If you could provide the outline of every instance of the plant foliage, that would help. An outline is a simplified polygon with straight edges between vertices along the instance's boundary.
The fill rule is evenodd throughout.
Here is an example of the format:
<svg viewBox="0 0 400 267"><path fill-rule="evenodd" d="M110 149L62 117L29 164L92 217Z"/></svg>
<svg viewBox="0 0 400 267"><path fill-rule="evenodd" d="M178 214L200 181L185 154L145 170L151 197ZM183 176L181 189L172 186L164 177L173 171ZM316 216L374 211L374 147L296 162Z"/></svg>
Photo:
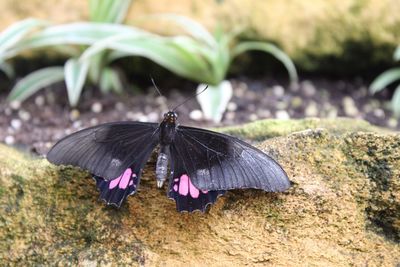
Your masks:
<svg viewBox="0 0 400 267"><path fill-rule="evenodd" d="M400 67L390 69L384 72L374 79L370 86L370 92L374 94L384 89L389 85L396 81L400 81ZM398 118L400 115L400 83L396 88L394 94L392 98L392 108L394 113ZM398 46L394 53L394 57L393 55L395 61L400 61L400 46Z"/></svg>

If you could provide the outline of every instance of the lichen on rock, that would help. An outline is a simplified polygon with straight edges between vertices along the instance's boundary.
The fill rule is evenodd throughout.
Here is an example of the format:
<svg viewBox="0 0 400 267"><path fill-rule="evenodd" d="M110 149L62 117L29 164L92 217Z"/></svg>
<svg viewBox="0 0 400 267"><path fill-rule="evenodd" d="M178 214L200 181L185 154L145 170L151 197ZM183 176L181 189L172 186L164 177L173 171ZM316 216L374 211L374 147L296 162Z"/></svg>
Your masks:
<svg viewBox="0 0 400 267"><path fill-rule="evenodd" d="M41 264L50 265L135 265L156 266L160 265L231 266L255 265L288 266L316 265L321 266L367 265L374 266L395 266L400 263L399 235L400 231L400 134L383 132L350 132L334 130L323 119L308 130L310 124L289 120L284 123L287 129L296 129L270 139L262 140L260 131L257 146L276 158L285 168L293 185L286 193L268 193L256 190L234 190L218 200L208 213L181 214L176 212L174 202L166 197L165 192L156 188L154 176L154 163L150 162L144 171L139 192L133 196L119 209L105 206L98 198L98 193L88 173L69 166L59 167L53 166L43 159L33 158L0 144L0 260L2 264L36 265ZM277 121L263 121L264 136L271 136L268 132ZM352 121L353 127L370 128L366 124ZM228 131L244 133L247 126Z"/></svg>

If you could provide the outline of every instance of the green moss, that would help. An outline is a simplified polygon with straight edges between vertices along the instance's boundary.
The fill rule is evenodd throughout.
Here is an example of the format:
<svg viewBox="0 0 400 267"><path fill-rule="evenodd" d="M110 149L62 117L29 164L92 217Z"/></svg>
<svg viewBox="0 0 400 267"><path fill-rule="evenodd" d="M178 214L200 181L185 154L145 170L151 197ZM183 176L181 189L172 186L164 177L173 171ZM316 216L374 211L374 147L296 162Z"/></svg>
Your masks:
<svg viewBox="0 0 400 267"><path fill-rule="evenodd" d="M138 193L130 197L120 209L105 206L98 198L98 193L94 182L87 172L70 166L57 167L20 153L11 148L0 145L0 153L10 157L0 157L0 263L19 265L145 265L151 266L188 264L197 265L213 265L216 257L221 265L243 265L267 261L272 265L299 266L306 264L322 266L363 265L367 261L372 265L396 266L400 257L399 241L400 203L400 157L400 136L359 121L342 120L265 121L256 122L243 127L229 128L228 132L262 140L259 146L282 164L293 184L289 190L283 193L268 193L256 190L234 190L221 197L208 213L180 214L176 212L174 203L165 196L165 192L154 188L154 165L146 168ZM380 133L363 132L351 133L348 129L376 130ZM276 136L265 141L265 136Z"/></svg>
<svg viewBox="0 0 400 267"><path fill-rule="evenodd" d="M287 135L291 133L311 129L325 128L334 134L341 134L347 132L363 131L384 132L390 132L388 130L374 126L365 121L345 118L333 119L325 119L309 118L311 119L293 120L278 120L272 119L262 120L240 126L228 127L216 129L222 132L253 140L264 140L268 138Z"/></svg>

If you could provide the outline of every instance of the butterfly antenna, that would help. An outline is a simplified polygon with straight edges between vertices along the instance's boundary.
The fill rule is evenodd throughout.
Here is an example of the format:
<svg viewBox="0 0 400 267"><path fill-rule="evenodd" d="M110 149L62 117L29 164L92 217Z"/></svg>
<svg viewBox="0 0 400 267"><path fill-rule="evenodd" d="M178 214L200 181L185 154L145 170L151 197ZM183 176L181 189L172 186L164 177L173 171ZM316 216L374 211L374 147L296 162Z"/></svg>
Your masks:
<svg viewBox="0 0 400 267"><path fill-rule="evenodd" d="M193 98L196 97L202 93L207 89L208 89L208 85L206 85L206 86L202 91L198 93L193 96L188 97L185 101L179 104L174 108L173 109L172 111L174 112L177 108L184 104Z"/></svg>

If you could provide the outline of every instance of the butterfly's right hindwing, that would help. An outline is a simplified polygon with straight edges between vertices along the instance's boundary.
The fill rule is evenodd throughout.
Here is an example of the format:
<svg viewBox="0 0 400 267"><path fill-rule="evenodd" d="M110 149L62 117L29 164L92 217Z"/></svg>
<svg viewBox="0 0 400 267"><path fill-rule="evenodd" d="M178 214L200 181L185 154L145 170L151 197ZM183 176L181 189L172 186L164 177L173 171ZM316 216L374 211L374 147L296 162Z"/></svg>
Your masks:
<svg viewBox="0 0 400 267"><path fill-rule="evenodd" d="M158 124L154 123L128 122L116 122L114 123L108 123L89 128L79 131L64 138L54 145L47 155L47 159L51 162L58 165L71 165L78 166L107 181L118 177L129 168L138 175L141 169L146 162L151 152L158 143Z"/></svg>

